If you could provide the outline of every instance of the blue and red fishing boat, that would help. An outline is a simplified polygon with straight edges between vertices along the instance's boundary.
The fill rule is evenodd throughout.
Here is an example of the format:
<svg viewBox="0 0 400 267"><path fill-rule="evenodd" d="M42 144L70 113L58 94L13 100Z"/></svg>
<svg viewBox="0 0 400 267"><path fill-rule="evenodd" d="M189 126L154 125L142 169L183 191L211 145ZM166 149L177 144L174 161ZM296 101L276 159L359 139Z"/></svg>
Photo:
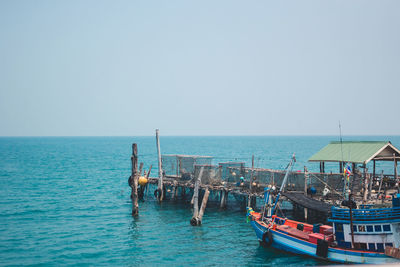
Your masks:
<svg viewBox="0 0 400 267"><path fill-rule="evenodd" d="M393 196L392 208L373 208L364 205L361 209L354 209L354 203L350 203L349 208L332 207L331 215L328 220L333 225L309 224L300 222L277 216L275 213L280 194L283 190L290 169L294 162L294 157L289 165L281 187L274 204L270 204L270 190L266 190L264 211L260 213L248 208L248 214L259 241L263 246L277 249L297 254L338 263L362 263L373 264L400 263L400 194Z"/></svg>

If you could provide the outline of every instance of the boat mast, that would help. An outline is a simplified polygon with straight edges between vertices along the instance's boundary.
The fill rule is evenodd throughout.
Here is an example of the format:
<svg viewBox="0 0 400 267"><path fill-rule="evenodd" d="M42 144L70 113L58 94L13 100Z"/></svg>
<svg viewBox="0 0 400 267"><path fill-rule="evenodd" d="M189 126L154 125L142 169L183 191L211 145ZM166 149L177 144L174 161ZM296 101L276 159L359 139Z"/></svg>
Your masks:
<svg viewBox="0 0 400 267"><path fill-rule="evenodd" d="M286 173L285 175L281 186L275 202L274 205L271 215L271 216L275 214L276 210L277 203L278 203L281 192L283 192L284 188L286 184L287 178L288 180L289 173L291 170L293 165L296 160L295 157L295 153L294 155L293 153L292 158L287 168Z"/></svg>

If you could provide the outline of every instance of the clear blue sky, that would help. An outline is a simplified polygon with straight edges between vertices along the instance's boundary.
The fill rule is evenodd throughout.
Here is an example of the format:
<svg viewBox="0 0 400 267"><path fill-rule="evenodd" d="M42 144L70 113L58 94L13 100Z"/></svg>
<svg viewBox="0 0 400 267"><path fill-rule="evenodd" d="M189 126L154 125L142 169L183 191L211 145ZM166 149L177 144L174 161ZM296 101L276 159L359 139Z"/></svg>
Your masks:
<svg viewBox="0 0 400 267"><path fill-rule="evenodd" d="M156 128L164 135L336 135L340 119L344 135L400 135L400 1L132 1L13 1L1 0L0 5L0 136L139 135L153 135Z"/></svg>

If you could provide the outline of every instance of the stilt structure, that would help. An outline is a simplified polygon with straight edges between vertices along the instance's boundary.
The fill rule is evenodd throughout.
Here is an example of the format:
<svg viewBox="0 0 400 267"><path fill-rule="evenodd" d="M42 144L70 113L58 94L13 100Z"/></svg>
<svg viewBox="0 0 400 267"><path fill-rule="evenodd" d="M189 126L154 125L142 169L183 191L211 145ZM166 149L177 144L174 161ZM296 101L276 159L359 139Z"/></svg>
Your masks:
<svg viewBox="0 0 400 267"><path fill-rule="evenodd" d="M128 182L132 190L131 195L133 205L132 214L138 215L138 198L142 200L144 195L148 196L150 188L156 189L155 198L160 202L164 200L189 200L193 206L193 215L190 221L192 225L201 225L206 205L218 205L222 209L226 208L229 195L233 195L231 199L241 204L233 207L256 207L257 199L265 197L264 193L267 189L269 193L265 203L270 203L277 195L282 183L284 176L289 179L284 171L258 168L254 167L254 155L252 159L251 168L245 167L245 162L225 162L213 165L211 156L197 155L161 155L159 135L160 131L156 130L158 166L158 177L150 178L151 165L148 172L142 178L143 163L138 168L137 155L137 145L133 144L132 160L132 172ZM303 207L305 219L311 222L317 211L325 214L325 208L321 208L320 201L337 201L342 195L333 188L341 187L343 180L343 173L310 173L305 166L304 173L299 171L291 173L290 182L286 191L281 193L283 198L293 203L295 207ZM361 192L363 174L355 168L356 164L365 166L368 161L376 161L383 160L395 162L395 178L397 174L396 168L397 161L400 157L400 153L388 143L374 142L357 142L355 143L343 143L343 151L350 150L347 146L356 148L360 145L369 147L372 145L381 152L375 153L371 156L358 159L351 158L343 160L339 149L336 158L329 158L334 154L336 143L331 144L332 151L328 151L312 161L320 161L320 166L324 169L324 161L340 161L340 170L343 170L343 162L354 165L351 171L353 176L352 183L352 190L356 195L355 201L361 202L365 196ZM385 175L385 183L382 176L380 184L372 183L372 179L364 167L364 193L376 191L379 185L378 194L382 188L393 191L393 175ZM311 193L316 201L311 203L308 197ZM277 212L278 207L267 210ZM330 193L324 193L326 188L330 189ZM302 196L292 197L295 193ZM298 215L303 215L303 208L301 211ZM392 156L392 150L397 153ZM343 152L344 157L349 153ZM376 200L375 193L372 199ZM200 195L204 198L199 200Z"/></svg>

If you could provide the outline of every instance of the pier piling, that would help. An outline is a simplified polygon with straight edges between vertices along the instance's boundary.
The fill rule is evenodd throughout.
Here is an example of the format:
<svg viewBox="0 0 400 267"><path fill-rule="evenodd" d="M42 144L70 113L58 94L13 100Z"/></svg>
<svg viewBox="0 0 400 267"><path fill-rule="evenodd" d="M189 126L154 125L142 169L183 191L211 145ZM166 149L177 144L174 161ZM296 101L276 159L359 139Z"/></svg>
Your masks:
<svg viewBox="0 0 400 267"><path fill-rule="evenodd" d="M228 195L228 191L226 189L222 189L224 190L221 190L221 198L220 207L221 209L225 209L226 207L227 199Z"/></svg>
<svg viewBox="0 0 400 267"><path fill-rule="evenodd" d="M132 216L136 216L139 214L138 195L138 179L139 177L137 168L138 162L137 149L137 145L135 142L132 146L132 157L131 155L132 168L130 180L131 191L132 207Z"/></svg>

